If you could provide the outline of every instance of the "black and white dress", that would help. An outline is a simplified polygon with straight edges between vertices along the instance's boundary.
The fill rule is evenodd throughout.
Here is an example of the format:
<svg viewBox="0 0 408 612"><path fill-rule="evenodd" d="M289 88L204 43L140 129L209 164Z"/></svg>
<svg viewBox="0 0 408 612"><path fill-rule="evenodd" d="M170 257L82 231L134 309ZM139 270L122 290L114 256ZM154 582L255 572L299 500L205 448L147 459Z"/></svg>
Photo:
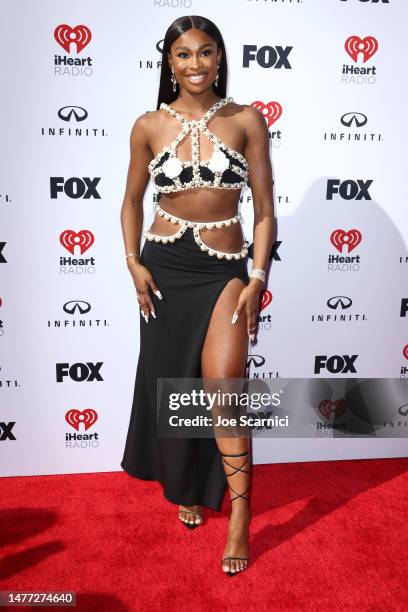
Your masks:
<svg viewBox="0 0 408 612"><path fill-rule="evenodd" d="M202 241L199 230L203 227L219 227L240 221L240 214L217 222L192 222L167 213L158 204L157 213L172 222L177 230L172 236L159 236L147 230L141 254L141 263L151 271L163 297L162 301L152 294L157 318L149 317L148 324L140 313L140 352L137 366L131 415L121 467L132 477L162 482L165 497L174 504L190 505L199 504L216 510L220 509L226 483L226 478L215 438L166 438L157 436L157 378L201 378L201 353L212 312L219 296L228 282L235 277L240 278L246 285L249 281L246 262L249 242L244 238L241 251L237 253L225 253L211 248ZM225 98L213 105L200 121L188 121L166 104L160 106L179 120L183 126L179 136L150 163L149 168L153 180L159 192L177 191L199 185L223 189L239 189L246 184L248 166L244 157L227 146L207 128L207 123L218 109L233 99ZM202 162L198 158L196 144L199 129L214 143L214 153L212 159ZM179 161L177 157L177 146L190 131L192 144L192 162Z"/></svg>

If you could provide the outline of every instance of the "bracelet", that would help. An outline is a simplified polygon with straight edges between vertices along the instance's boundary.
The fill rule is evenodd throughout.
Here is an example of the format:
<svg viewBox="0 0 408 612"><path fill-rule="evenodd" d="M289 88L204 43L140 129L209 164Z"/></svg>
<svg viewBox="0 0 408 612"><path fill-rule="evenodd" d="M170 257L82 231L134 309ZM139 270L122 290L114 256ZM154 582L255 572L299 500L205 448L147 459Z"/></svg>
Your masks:
<svg viewBox="0 0 408 612"><path fill-rule="evenodd" d="M132 256L138 258L140 258L140 255L136 253L130 253L132 252L125 254L125 258L132 257Z"/></svg>
<svg viewBox="0 0 408 612"><path fill-rule="evenodd" d="M252 270L249 276L251 278L256 278L262 281L263 282L265 282L266 274L264 270L262 269L252 269Z"/></svg>

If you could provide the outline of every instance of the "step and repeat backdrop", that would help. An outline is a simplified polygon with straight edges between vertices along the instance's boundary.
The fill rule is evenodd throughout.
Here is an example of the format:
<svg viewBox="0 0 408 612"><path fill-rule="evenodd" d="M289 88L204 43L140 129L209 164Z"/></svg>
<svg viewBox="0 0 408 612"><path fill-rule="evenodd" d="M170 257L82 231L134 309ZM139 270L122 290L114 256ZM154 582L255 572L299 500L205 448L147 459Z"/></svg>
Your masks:
<svg viewBox="0 0 408 612"><path fill-rule="evenodd" d="M59 3L2 0L0 54L2 87L0 120L2 159L0 170L0 474L4 476L71 473L120 470L131 405L139 347L139 309L132 280L126 266L120 221L129 157L129 132L138 115L156 108L163 37L171 22L182 15L204 15L217 24L225 39L229 69L228 96L261 109L269 130L274 180L277 235L268 282L262 296L257 343L249 350L247 376L259 379L408 378L408 342L406 114L407 103L405 26L408 16L408 5L402 0L126 0ZM254 437L254 463L407 456L408 409L397 403L382 424L365 437L343 438L332 424L348 407L332 391L307 420L308 436L283 438L260 428ZM246 238L252 243L253 205L250 188L244 189L240 201ZM152 222L156 200L150 185L144 199L145 227Z"/></svg>

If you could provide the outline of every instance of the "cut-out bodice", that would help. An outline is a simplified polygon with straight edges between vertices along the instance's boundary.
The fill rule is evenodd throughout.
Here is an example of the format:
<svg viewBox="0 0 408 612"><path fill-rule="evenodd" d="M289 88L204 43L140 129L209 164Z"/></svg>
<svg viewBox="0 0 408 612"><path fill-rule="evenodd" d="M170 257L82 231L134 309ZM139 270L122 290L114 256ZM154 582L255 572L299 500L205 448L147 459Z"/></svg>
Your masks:
<svg viewBox="0 0 408 612"><path fill-rule="evenodd" d="M221 189L240 189L246 185L248 177L248 163L244 156L227 145L207 128L207 123L217 110L226 104L233 101L232 96L220 100L211 106L201 119L188 121L166 103L161 103L160 108L168 112L180 121L182 128L179 134L171 144L165 147L150 163L148 167L152 180L159 192L175 192L196 187L201 187ZM213 154L209 160L201 161L199 149L199 131L213 143ZM191 161L182 161L177 156L177 147L186 137L191 133Z"/></svg>

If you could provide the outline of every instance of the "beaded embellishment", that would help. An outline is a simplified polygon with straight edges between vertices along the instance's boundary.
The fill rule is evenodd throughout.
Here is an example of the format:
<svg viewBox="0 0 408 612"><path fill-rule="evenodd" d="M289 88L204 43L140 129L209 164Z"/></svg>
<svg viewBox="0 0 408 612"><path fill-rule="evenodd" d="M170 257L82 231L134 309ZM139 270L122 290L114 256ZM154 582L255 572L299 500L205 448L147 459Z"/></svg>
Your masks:
<svg viewBox="0 0 408 612"><path fill-rule="evenodd" d="M234 259L239 259L247 256L249 243L244 237L243 246L240 252L236 253L228 253L217 250L204 243L200 235L200 229L205 228L211 229L218 228L240 222L241 217L240 213L231 218L219 221L205 222L199 222L189 221L173 215L165 211L157 204L156 212L165 219L170 221L174 224L178 224L180 228L176 233L166 236L157 235L150 232L150 228L144 231L145 238L150 241L161 242L165 244L169 242L172 243L177 239L181 237L188 228L192 228L195 241L202 251L206 251L211 256L215 256L220 259L225 258L229 260Z"/></svg>
<svg viewBox="0 0 408 612"><path fill-rule="evenodd" d="M244 156L227 145L206 127L208 122L218 109L234 100L231 96L218 101L210 107L201 119L188 121L166 103L161 103L160 108L168 112L180 121L182 128L175 140L167 146L150 162L148 169L158 191L163 193L180 191L196 187L202 187L224 189L240 189L246 185L249 174L249 169L247 161ZM201 161L199 157L199 130L213 143L213 154L209 160ZM192 157L191 161L181 161L177 156L177 148L190 132L191 134Z"/></svg>

